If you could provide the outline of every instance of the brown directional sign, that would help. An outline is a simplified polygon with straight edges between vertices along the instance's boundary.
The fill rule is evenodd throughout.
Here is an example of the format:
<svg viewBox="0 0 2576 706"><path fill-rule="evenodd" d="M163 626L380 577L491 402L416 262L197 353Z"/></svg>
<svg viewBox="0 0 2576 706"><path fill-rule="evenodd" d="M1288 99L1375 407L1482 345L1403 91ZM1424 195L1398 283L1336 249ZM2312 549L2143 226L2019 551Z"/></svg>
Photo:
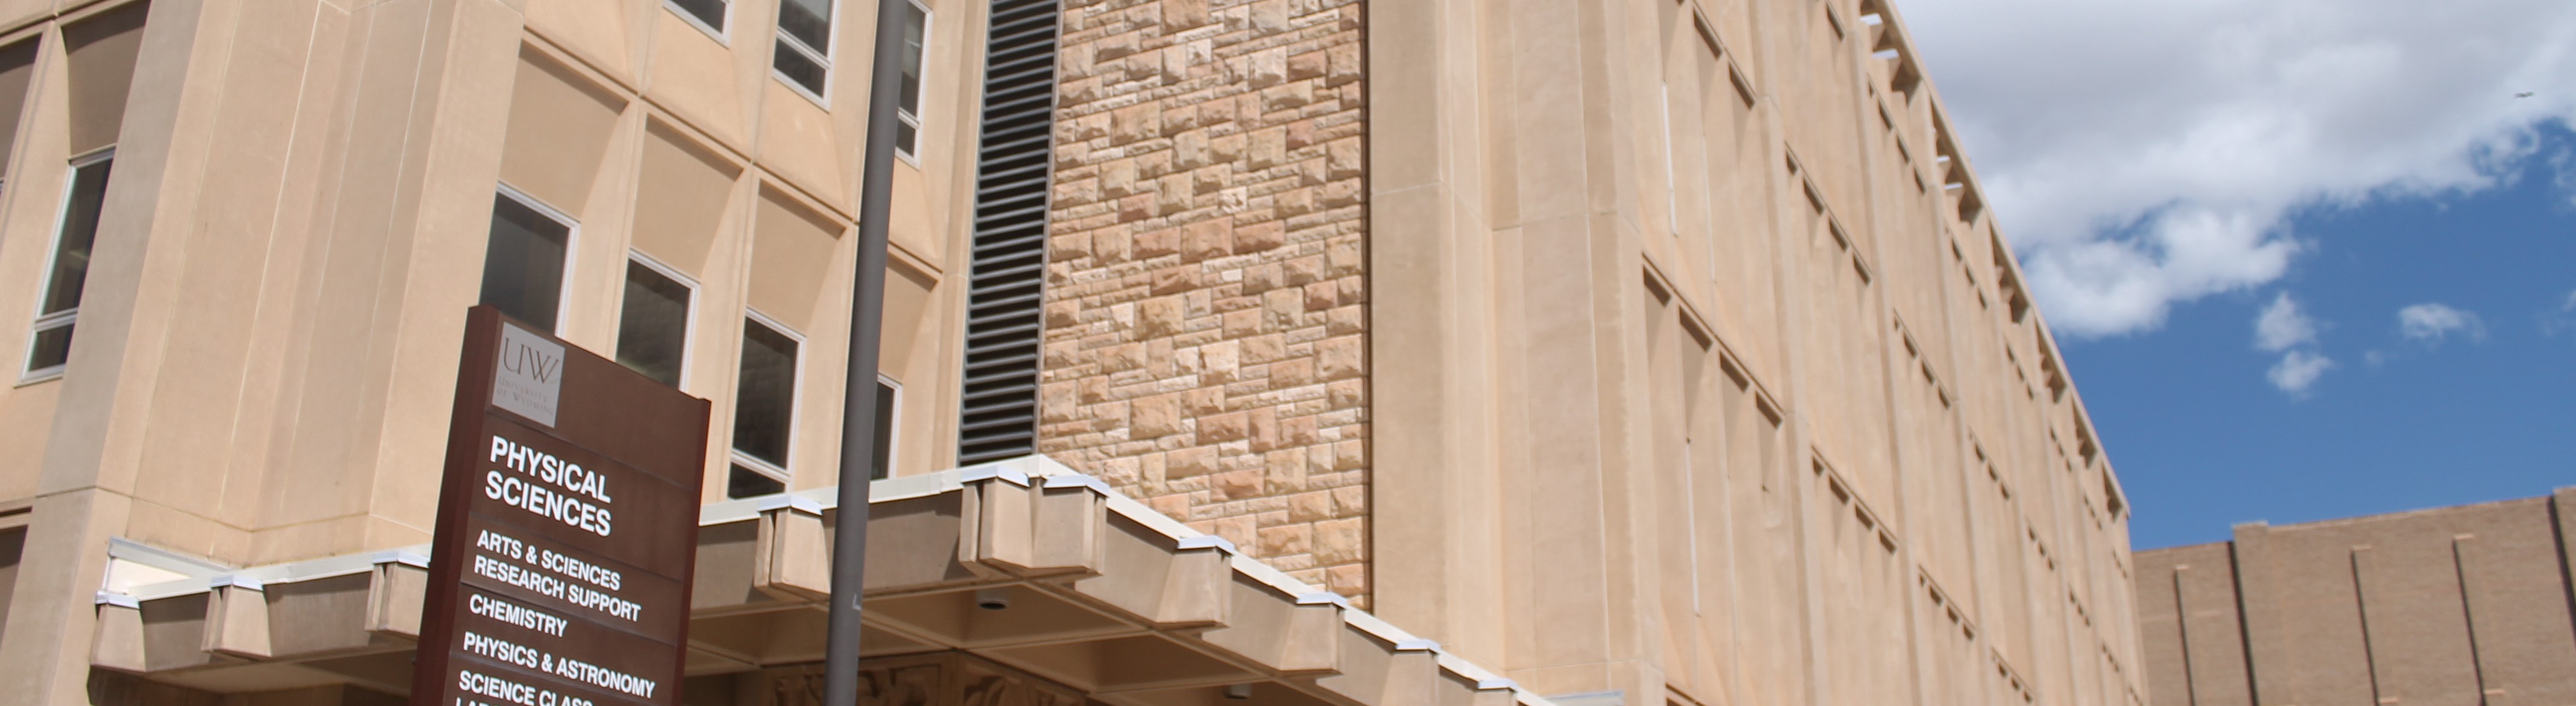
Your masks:
<svg viewBox="0 0 2576 706"><path fill-rule="evenodd" d="M411 703L417 706L675 706L679 701L710 405L482 306L470 310L446 457Z"/></svg>

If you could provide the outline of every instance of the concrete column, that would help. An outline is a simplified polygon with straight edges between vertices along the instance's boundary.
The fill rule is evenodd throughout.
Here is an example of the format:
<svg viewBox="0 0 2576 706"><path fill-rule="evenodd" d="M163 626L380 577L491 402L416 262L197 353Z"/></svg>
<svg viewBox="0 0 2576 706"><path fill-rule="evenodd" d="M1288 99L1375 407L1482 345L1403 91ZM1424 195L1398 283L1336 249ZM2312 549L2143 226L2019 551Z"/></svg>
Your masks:
<svg viewBox="0 0 2576 706"><path fill-rule="evenodd" d="M1812 704L1835 703L1821 640L1821 622L1825 608L1817 537L1819 529L1810 508L1813 494L1821 492L1815 472L1814 433L1804 385L1808 355L1798 327L1811 320L1803 275L1806 270L1806 198L1786 170L1786 137L1777 92L1783 90L1780 68L1798 60L1782 49L1785 38L1756 38L1751 44L1755 59L1745 70L1752 72L1757 99L1755 111L1763 125L1767 180L1774 185L1769 203L1774 234L1773 279L1780 315L1767 333L1780 341L1781 359L1775 391L1783 408L1784 492L1788 497L1788 524L1795 533L1793 560L1798 576L1799 595L1794 609L1798 612L1801 640L1797 646L1801 702ZM1767 27L1765 14L1784 10L1772 4L1751 4L1755 27Z"/></svg>
<svg viewBox="0 0 2576 706"><path fill-rule="evenodd" d="M164 188L167 174L191 168L207 137L175 134L174 127L202 115L208 101L200 57L222 49L222 42L205 40L226 33L231 0L164 0L151 6L125 109L114 171L85 282L78 333L49 436L5 638L0 636L0 690L31 704L85 704L94 597L104 573L106 541L126 526L136 464L146 439L139 410L151 394L162 357L160 333L165 325L149 301L173 297L189 224L186 209L170 207L186 186Z"/></svg>
<svg viewBox="0 0 2576 706"><path fill-rule="evenodd" d="M1502 330L1498 331L1503 446L1501 498L1505 551L1505 664L1514 678L1542 693L1622 691L1628 704L1661 699L1662 672L1649 661L1646 580L1641 493L1629 429L1644 401L1632 369L1641 336L1631 313L1641 289L1632 173L1633 93L1612 68L1629 40L1628 13L1647 10L1622 2L1528 0L1495 4L1490 36L1495 100L1488 125L1496 129L1494 207Z"/></svg>
<svg viewBox="0 0 2576 706"><path fill-rule="evenodd" d="M2235 525L2233 542L2238 593L2244 612L2245 641L2248 648L2248 669L2256 690L2255 701L2258 706L2289 706L2300 702L2294 681L2290 637L2282 617L2280 588L2273 562L2270 528L2267 523L2257 521Z"/></svg>
<svg viewBox="0 0 2576 706"><path fill-rule="evenodd" d="M1368 41L1371 110L1369 287L1374 301L1403 303L1372 308L1371 379L1374 473L1371 479L1373 597L1377 614L1480 662L1503 664L1500 576L1502 546L1497 529L1493 323L1496 279L1492 227L1485 217L1483 179L1480 8L1474 0L1427 0L1416 2L1369 2L1366 26L1374 37L1405 39Z"/></svg>

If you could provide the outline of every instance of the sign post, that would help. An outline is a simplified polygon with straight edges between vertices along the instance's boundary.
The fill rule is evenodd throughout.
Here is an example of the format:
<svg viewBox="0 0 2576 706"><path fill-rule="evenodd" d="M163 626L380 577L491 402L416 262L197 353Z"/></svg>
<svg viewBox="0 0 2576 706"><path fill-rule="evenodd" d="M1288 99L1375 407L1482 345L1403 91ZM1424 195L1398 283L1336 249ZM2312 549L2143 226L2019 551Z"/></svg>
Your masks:
<svg viewBox="0 0 2576 706"><path fill-rule="evenodd" d="M898 116L896 106L901 86L908 2L879 1L870 76L869 111L862 156L860 212L843 404L843 420L828 612L823 706L858 706L860 691L859 659L871 480L881 469L874 468L879 353L882 331L883 288L887 266L892 172Z"/></svg>
<svg viewBox="0 0 2576 706"><path fill-rule="evenodd" d="M411 701L414 706L675 706L679 703L710 405L608 360L506 318L489 306L470 309L446 456Z"/></svg>

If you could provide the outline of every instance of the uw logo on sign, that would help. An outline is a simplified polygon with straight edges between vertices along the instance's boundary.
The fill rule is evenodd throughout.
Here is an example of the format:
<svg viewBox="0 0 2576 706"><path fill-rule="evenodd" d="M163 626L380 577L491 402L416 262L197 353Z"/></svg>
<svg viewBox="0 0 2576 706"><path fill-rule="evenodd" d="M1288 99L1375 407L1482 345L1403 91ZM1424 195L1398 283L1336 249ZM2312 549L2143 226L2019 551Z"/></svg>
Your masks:
<svg viewBox="0 0 2576 706"><path fill-rule="evenodd" d="M501 331L493 393L493 405L551 427L555 424L560 397L565 354L564 346L505 322Z"/></svg>

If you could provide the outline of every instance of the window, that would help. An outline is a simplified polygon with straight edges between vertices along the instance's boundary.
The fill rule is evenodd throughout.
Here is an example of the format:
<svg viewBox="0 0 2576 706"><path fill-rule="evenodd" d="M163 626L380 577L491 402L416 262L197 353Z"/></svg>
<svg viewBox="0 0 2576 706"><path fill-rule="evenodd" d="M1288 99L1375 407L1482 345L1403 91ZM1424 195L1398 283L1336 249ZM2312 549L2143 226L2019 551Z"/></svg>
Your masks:
<svg viewBox="0 0 2576 706"><path fill-rule="evenodd" d="M818 100L827 98L831 59L834 0L781 0L778 18L778 32L772 65L776 74Z"/></svg>
<svg viewBox="0 0 2576 706"><path fill-rule="evenodd" d="M729 0L664 0L664 5L721 41L724 37L730 6Z"/></svg>
<svg viewBox="0 0 2576 706"><path fill-rule="evenodd" d="M896 419L899 410L900 384L880 374L877 387L876 415L874 421L874 442L871 472L871 480L889 478L897 426Z"/></svg>
<svg viewBox="0 0 2576 706"><path fill-rule="evenodd" d="M756 470L742 462L737 453L737 459L731 468L727 484L727 497L737 499L784 493L786 488L784 482L767 471Z"/></svg>
<svg viewBox="0 0 2576 706"><path fill-rule="evenodd" d="M905 4L904 48L901 65L902 73L897 105L898 121L896 143L898 154L910 159L917 159L917 145L920 122L920 108L925 44L930 18L929 11L919 3L907 0Z"/></svg>
<svg viewBox="0 0 2576 706"><path fill-rule="evenodd" d="M693 287L688 280L640 253L635 253L628 262L616 351L617 362L674 388L681 386L686 359L686 348L692 320Z"/></svg>
<svg viewBox="0 0 2576 706"><path fill-rule="evenodd" d="M733 466L727 494L737 498L783 491L789 478L790 446L795 409L800 339L755 312L745 319L733 429Z"/></svg>
<svg viewBox="0 0 2576 706"><path fill-rule="evenodd" d="M561 303L561 292L574 229L573 220L504 185L496 197L480 295L481 303L492 305L516 319L549 332L555 332Z"/></svg>
<svg viewBox="0 0 2576 706"><path fill-rule="evenodd" d="M74 160L56 235L35 319L25 377L30 379L59 374L65 366L82 295L112 164L112 149Z"/></svg>
<svg viewBox="0 0 2576 706"><path fill-rule="evenodd" d="M1682 228L1678 218L1678 203L1681 199L1681 187L1677 178L1674 153L1678 150L1678 140L1671 127L1671 107L1669 82L1659 85L1659 125L1664 141L1662 156L1666 190L1667 219L1666 223L1668 231L1673 237L1680 237Z"/></svg>
<svg viewBox="0 0 2576 706"><path fill-rule="evenodd" d="M21 572L24 546L27 531L24 526L0 531L0 616L12 606L16 582ZM0 620L0 637L5 637L5 620Z"/></svg>

